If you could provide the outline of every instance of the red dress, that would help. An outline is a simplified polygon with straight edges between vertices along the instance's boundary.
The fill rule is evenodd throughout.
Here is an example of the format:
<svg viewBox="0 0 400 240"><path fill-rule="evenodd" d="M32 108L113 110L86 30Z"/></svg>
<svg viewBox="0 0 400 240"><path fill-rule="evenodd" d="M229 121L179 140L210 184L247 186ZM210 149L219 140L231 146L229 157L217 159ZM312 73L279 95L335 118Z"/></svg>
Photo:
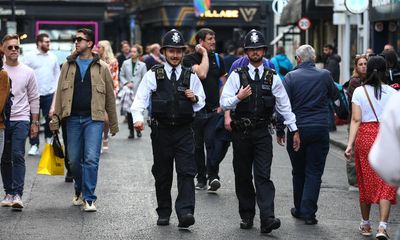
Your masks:
<svg viewBox="0 0 400 240"><path fill-rule="evenodd" d="M379 130L379 122L368 122L366 123L361 123L358 131L355 143L355 160L356 170L358 181L360 202L367 204L379 203L381 199L389 200L392 204L396 204L396 192L397 188L389 185L377 175L377 174L371 167L368 160L368 155L373 144L375 140Z"/></svg>

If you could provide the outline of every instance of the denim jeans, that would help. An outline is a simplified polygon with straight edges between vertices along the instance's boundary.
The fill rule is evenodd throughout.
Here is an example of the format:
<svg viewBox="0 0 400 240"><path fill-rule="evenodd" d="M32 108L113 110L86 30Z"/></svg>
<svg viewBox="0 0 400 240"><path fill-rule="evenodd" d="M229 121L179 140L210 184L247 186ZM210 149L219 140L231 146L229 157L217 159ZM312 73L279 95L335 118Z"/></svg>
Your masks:
<svg viewBox="0 0 400 240"><path fill-rule="evenodd" d="M51 105L53 97L54 94L48 94L50 95L40 96L40 108L43 116L46 120L46 123L44 127L45 129L44 133L45 137L46 138L50 138L52 137L52 133L49 126L50 119L49 119L48 115ZM38 133L37 137L33 138L30 137L30 145L39 145L39 135Z"/></svg>
<svg viewBox="0 0 400 240"><path fill-rule="evenodd" d="M5 136L4 149L3 154L1 160L1 171L2 179L4 187L6 194L11 194L13 195L18 194L22 197L24 185L25 171L26 170L24 157L25 153L25 144L29 131L29 121L10 121L10 127L5 130Z"/></svg>
<svg viewBox="0 0 400 240"><path fill-rule="evenodd" d="M67 137L68 145L67 143L70 166L75 182L75 192L81 192L84 200L89 201L95 201L97 198L95 194L95 190L97 182L99 160L101 151L102 136L104 124L104 121L93 121L90 116L70 116L67 120Z"/></svg>
<svg viewBox="0 0 400 240"><path fill-rule="evenodd" d="M306 219L310 219L315 218L315 214L317 211L317 203L319 196L321 184L327 155L329 151L329 128L325 127L300 127L299 130L301 146L298 152L293 151L293 134L289 132L287 136L287 149L292 165L292 174L294 201L294 206L301 214Z"/></svg>

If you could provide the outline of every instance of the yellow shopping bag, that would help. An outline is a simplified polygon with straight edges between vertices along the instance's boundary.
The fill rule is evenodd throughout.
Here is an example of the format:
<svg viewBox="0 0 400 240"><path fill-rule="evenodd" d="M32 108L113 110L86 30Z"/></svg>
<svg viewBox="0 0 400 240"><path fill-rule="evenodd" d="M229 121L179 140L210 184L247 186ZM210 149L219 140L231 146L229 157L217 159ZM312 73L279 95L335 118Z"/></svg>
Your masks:
<svg viewBox="0 0 400 240"><path fill-rule="evenodd" d="M55 156L53 148L51 144L46 144L40 160L37 172L37 174L50 175L64 175L64 159Z"/></svg>

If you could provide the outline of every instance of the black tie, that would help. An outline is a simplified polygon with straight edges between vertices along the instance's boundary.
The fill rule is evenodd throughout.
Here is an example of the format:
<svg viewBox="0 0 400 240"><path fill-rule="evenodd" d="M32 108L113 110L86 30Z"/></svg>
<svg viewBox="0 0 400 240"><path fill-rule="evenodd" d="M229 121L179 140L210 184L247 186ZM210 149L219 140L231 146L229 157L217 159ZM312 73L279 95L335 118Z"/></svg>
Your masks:
<svg viewBox="0 0 400 240"><path fill-rule="evenodd" d="M175 74L176 70L174 67L172 70L171 77L171 79L170 79L173 83L174 84L175 84L176 78L176 72Z"/></svg>
<svg viewBox="0 0 400 240"><path fill-rule="evenodd" d="M254 81L259 81L260 79L259 73L259 69L257 68L253 71L255 71L255 77Z"/></svg>

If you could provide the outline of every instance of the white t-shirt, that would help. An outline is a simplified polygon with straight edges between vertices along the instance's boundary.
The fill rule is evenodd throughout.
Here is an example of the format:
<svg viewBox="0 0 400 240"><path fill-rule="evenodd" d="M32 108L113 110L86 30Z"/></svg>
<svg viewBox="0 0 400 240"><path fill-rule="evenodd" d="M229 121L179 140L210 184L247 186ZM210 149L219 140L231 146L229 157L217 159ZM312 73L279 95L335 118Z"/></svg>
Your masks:
<svg viewBox="0 0 400 240"><path fill-rule="evenodd" d="M361 110L362 116L361 122L373 122L377 120L370 105L368 99L362 86L355 89L352 99L352 103L356 104L356 105L360 106ZM378 117L380 119L386 104L390 98L396 91L391 87L387 85L383 84L382 87L382 93L380 101L376 99L374 91L374 87L369 85L365 85L373 106Z"/></svg>

